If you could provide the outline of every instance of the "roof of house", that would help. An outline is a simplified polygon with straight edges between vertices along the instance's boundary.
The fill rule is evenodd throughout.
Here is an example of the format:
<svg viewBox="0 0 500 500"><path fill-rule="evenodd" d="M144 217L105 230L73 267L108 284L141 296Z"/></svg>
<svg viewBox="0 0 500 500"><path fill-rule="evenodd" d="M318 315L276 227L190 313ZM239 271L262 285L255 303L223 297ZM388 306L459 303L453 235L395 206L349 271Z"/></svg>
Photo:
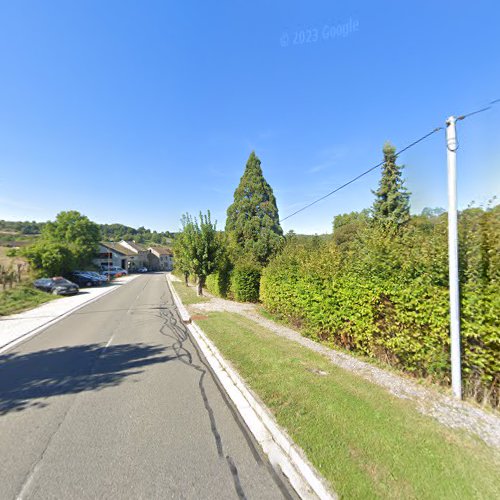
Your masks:
<svg viewBox="0 0 500 500"><path fill-rule="evenodd" d="M156 246L150 246L149 249L150 250L154 251L159 254L162 255L173 255L173 250L172 252L171 248L164 246L158 246L154 245Z"/></svg>
<svg viewBox="0 0 500 500"><path fill-rule="evenodd" d="M112 242L100 242L101 245L116 252L126 256L131 256L136 255L136 253L122 245L118 243Z"/></svg>
<svg viewBox="0 0 500 500"><path fill-rule="evenodd" d="M132 241L122 240L124 241L132 248L136 250L138 252L143 252L147 251L147 247L141 244L134 242L136 241Z"/></svg>

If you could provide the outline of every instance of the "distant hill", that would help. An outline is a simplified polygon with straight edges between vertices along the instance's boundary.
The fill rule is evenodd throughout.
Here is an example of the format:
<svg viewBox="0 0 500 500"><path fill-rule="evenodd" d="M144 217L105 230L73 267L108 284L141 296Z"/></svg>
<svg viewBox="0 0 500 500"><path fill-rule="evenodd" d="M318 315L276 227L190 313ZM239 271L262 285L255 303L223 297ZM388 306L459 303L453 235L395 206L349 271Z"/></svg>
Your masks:
<svg viewBox="0 0 500 500"><path fill-rule="evenodd" d="M161 232L153 231L142 226L136 229L132 227L117 223L111 224L99 224L103 240L112 240L117 241L122 239L135 241L142 244L148 243L162 245L169 245L176 234L168 231ZM45 223L33 221L12 221L0 220L0 246L19 246L29 244L40 234Z"/></svg>

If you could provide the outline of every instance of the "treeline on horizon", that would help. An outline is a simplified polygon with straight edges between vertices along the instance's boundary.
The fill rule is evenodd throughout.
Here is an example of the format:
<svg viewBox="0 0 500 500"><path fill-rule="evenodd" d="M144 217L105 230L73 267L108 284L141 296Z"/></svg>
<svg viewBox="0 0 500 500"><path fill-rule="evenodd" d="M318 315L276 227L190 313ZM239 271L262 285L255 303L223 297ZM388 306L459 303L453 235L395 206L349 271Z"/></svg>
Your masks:
<svg viewBox="0 0 500 500"><path fill-rule="evenodd" d="M136 229L132 227L117 223L111 224L98 224L102 240L111 240L115 241L124 240L133 240L139 243L154 243L164 245L169 245L176 234L169 231L158 232L154 230L152 231L142 226ZM10 242L26 240L30 236L35 237L41 234L43 229L47 222L25 221L12 221L0 220L0 232L6 232L0 235L0 241Z"/></svg>

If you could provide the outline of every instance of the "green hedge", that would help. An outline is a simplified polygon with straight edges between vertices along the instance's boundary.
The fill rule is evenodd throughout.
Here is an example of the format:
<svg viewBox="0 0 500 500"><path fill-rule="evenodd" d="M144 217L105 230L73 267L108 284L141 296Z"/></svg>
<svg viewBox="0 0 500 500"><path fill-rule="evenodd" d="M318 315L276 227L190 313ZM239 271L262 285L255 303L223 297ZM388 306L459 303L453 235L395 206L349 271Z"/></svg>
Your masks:
<svg viewBox="0 0 500 500"><path fill-rule="evenodd" d="M217 271L207 277L205 285L207 289L211 294L224 298L230 296L230 271Z"/></svg>
<svg viewBox="0 0 500 500"><path fill-rule="evenodd" d="M235 300L242 302L257 302L259 298L260 279L261 271L256 267L249 265L242 265L234 268L231 274L230 283L231 293Z"/></svg>
<svg viewBox="0 0 500 500"><path fill-rule="evenodd" d="M303 333L312 338L378 359L419 377L427 377L444 384L450 383L449 311L447 277L446 219L442 218L423 230L418 220L403 232L388 234L377 228L367 228L362 236L346 254L333 242L318 249L292 243L262 271L260 298L266 309L302 329ZM500 283L497 265L498 225L494 225L490 212L474 212L462 217L461 235L463 242L461 249L462 276L461 301L462 363L466 394L495 407L499 407L500 339ZM477 237L477 226L485 222L489 238Z"/></svg>

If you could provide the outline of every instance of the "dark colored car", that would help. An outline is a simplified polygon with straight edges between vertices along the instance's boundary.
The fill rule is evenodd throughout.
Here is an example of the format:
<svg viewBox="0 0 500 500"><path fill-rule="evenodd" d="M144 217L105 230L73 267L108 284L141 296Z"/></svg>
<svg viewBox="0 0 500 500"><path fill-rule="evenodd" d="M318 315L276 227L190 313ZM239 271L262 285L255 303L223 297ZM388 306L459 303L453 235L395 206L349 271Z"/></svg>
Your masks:
<svg viewBox="0 0 500 500"><path fill-rule="evenodd" d="M83 272L92 276L101 281L101 284L105 284L108 281L107 276L104 275L95 271L83 271Z"/></svg>
<svg viewBox="0 0 500 500"><path fill-rule="evenodd" d="M35 281L34 284L35 288L51 293L55 295L76 295L79 291L79 287L74 283L62 277L55 277L51 278L42 278Z"/></svg>
<svg viewBox="0 0 500 500"><path fill-rule="evenodd" d="M75 283L81 287L85 287L98 286L102 285L103 283L102 279L87 272L83 271L75 271L70 274L71 280Z"/></svg>

